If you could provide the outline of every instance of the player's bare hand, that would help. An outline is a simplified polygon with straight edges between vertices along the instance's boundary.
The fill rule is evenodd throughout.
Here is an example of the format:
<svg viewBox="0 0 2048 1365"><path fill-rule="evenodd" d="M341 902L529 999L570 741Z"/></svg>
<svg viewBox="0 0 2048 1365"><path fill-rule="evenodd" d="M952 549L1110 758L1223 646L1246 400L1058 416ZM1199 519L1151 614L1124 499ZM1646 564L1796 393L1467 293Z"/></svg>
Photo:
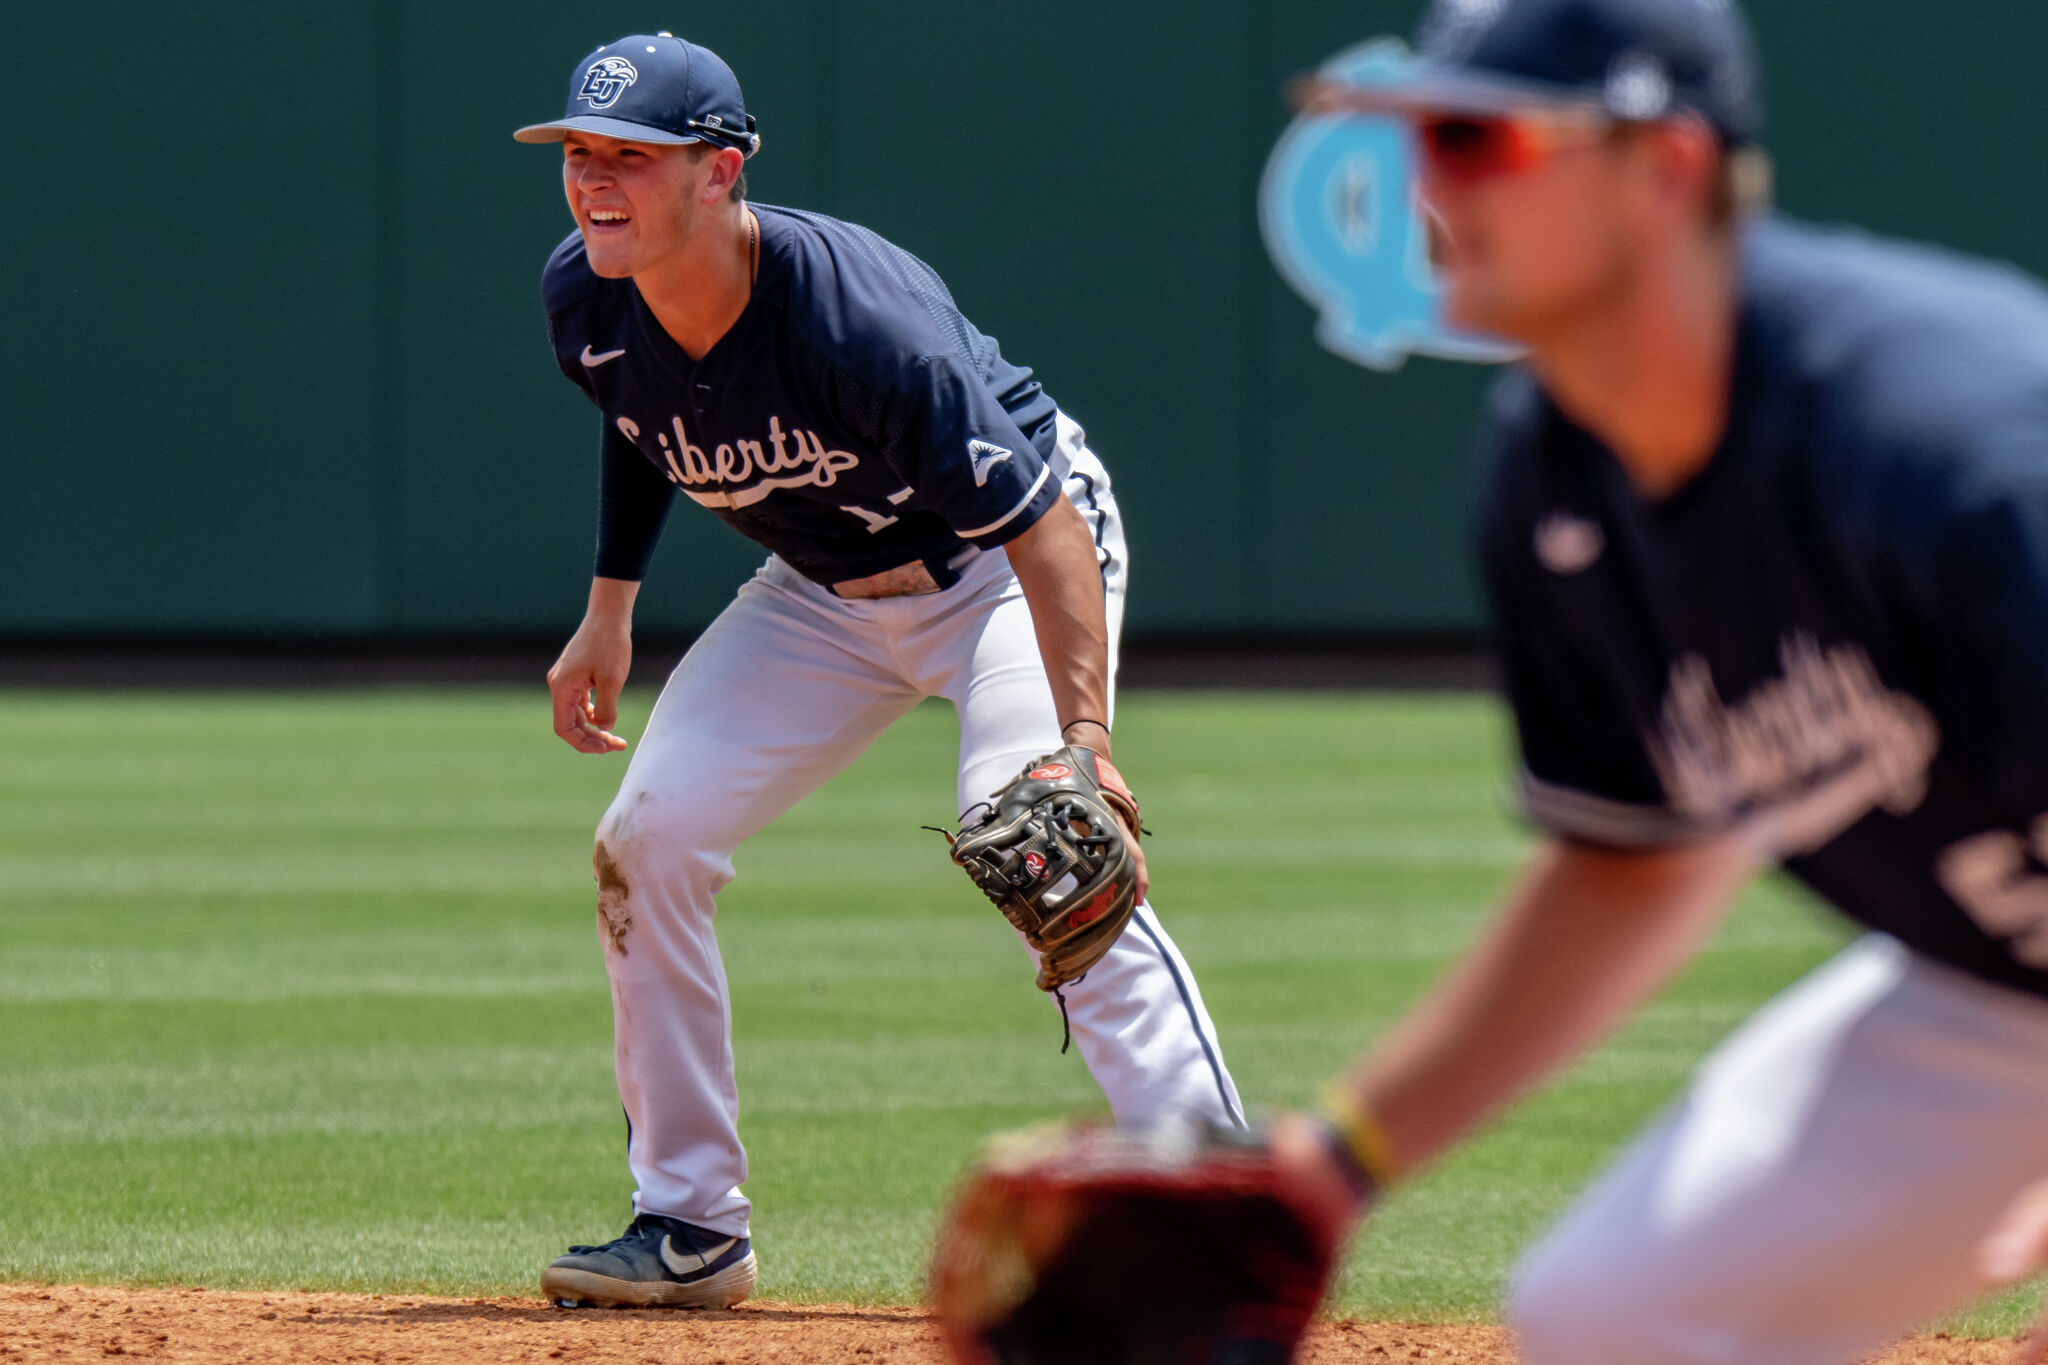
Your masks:
<svg viewBox="0 0 2048 1365"><path fill-rule="evenodd" d="M1366 1211L1355 1189L1332 1152L1322 1122L1306 1113L1287 1112L1272 1119L1267 1137L1280 1180L1277 1193L1332 1252L1348 1237Z"/></svg>
<svg viewBox="0 0 2048 1365"><path fill-rule="evenodd" d="M2009 1206L1989 1236L1979 1245L1978 1256L1980 1271L1993 1283L2008 1284L2019 1281L2048 1264L2048 1178L2027 1186ZM2048 1360L2048 1312L2044 1314L2011 1358L2011 1365L2035 1365Z"/></svg>
<svg viewBox="0 0 2048 1365"><path fill-rule="evenodd" d="M609 616L588 615L547 675L552 704L554 732L581 753L602 754L626 750L628 742L610 730L617 722L619 697L630 670L631 652L630 626Z"/></svg>

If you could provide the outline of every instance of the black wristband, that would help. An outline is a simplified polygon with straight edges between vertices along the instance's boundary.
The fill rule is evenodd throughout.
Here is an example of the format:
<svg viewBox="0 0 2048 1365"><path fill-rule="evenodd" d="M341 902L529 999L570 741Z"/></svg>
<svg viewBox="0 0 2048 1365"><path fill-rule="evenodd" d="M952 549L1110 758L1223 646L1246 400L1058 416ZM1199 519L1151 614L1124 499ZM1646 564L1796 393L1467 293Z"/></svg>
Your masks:
<svg viewBox="0 0 2048 1365"><path fill-rule="evenodd" d="M1060 732L1063 738L1066 730L1080 724L1094 724L1103 729L1105 733L1111 733L1110 728L1106 722L1090 718L1084 717L1068 722L1062 726Z"/></svg>
<svg viewBox="0 0 2048 1365"><path fill-rule="evenodd" d="M1322 1117L1318 1124L1325 1144L1344 1177L1359 1207L1370 1206L1380 1189L1380 1183L1361 1161L1349 1138L1339 1123L1332 1118Z"/></svg>

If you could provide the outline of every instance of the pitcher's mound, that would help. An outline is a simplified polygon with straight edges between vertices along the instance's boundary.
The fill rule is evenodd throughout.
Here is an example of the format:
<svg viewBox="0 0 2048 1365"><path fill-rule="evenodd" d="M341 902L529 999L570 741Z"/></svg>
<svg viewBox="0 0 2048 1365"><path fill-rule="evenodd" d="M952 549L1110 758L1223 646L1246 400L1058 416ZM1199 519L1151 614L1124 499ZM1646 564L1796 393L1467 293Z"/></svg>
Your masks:
<svg viewBox="0 0 2048 1365"><path fill-rule="evenodd" d="M431 1362L620 1362L624 1365L801 1365L806 1362L863 1365L944 1365L928 1315L921 1309L751 1302L728 1312L555 1310L534 1299L449 1299L432 1297L0 1285L0 1365L50 1361L107 1361L111 1356L210 1365L304 1362L313 1365L413 1365ZM1389 1324L1344 1320L1318 1326L1301 1358L1305 1365L1388 1365L1408 1361L1460 1362L1464 1365L1513 1365L1506 1333L1496 1327ZM1883 1365L2002 1365L2012 1344L1937 1338L1911 1340L1881 1359Z"/></svg>

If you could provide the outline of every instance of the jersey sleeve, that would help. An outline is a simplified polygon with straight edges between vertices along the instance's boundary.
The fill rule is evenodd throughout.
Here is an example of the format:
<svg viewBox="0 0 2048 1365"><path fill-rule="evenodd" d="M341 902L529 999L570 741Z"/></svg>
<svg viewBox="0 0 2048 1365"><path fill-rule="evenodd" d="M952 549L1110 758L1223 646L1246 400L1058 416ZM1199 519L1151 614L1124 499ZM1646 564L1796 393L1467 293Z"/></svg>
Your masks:
<svg viewBox="0 0 2048 1365"><path fill-rule="evenodd" d="M1062 493L1059 481L986 383L964 360L947 354L918 357L882 391L851 375L841 385L843 417L868 429L893 470L964 540L986 550L1008 542L1032 526Z"/></svg>
<svg viewBox="0 0 2048 1365"><path fill-rule="evenodd" d="M1499 673L1515 726L1522 761L1515 795L1524 813L1537 827L1562 838L1609 847L1644 848L1690 841L1715 832L1669 807L1624 694L1621 652L1603 633L1606 623L1578 613L1557 591L1557 581L1536 561L1532 537L1538 499L1532 488L1537 441L1529 394L1513 395L1497 398L1482 440L1492 466L1481 516L1481 559Z"/></svg>
<svg viewBox="0 0 2048 1365"><path fill-rule="evenodd" d="M595 577L642 581L672 505L676 489L609 420L603 424L600 446L597 538L594 570Z"/></svg>

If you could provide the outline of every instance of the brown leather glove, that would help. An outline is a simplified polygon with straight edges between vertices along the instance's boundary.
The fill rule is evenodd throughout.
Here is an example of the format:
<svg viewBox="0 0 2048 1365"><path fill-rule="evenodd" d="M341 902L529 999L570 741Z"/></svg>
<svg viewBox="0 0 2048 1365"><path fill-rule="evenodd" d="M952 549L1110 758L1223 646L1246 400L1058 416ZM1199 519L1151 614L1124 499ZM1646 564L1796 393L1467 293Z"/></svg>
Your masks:
<svg viewBox="0 0 2048 1365"><path fill-rule="evenodd" d="M1336 1258L1336 1238L1280 1195L1285 1177L1261 1135L1185 1122L1135 1134L1096 1126L1052 1126L999 1137L965 1180L941 1230L932 1273L933 1296L942 1339L957 1365L1282 1365L1291 1359L1324 1293Z"/></svg>
<svg viewBox="0 0 2048 1365"><path fill-rule="evenodd" d="M1050 993L1079 978L1117 941L1135 912L1138 868L1130 843L1139 827L1138 803L1113 766L1090 749L1072 745L1034 761L1021 775L967 814L980 816L956 834L946 831L953 857L1041 956L1037 986Z"/></svg>

